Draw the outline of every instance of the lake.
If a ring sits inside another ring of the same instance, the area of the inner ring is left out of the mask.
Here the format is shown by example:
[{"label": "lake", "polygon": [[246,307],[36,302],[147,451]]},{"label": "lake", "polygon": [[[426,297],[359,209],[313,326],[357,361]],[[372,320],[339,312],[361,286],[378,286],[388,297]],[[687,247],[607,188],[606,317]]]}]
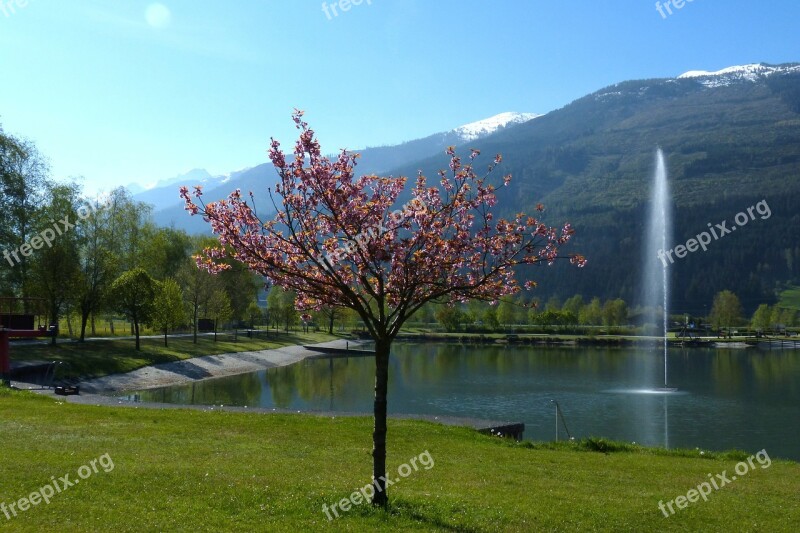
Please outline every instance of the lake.
[{"label": "lake", "polygon": [[[716,450],[736,448],[753,453],[764,448],[771,456],[800,460],[800,350],[718,349],[698,348],[669,350],[669,386],[679,390],[668,395],[652,390],[663,386],[663,351],[636,348],[556,347],[395,343],[390,361],[389,413],[464,417],[526,423],[525,439],[554,440],[556,429],[554,400],[559,403],[563,417],[558,436],[565,439],[565,424],[573,438],[596,436],[648,445]],[[137,393],[139,400],[186,404],[229,405],[315,411],[371,412],[375,364],[372,358],[309,359],[294,365]]]}]

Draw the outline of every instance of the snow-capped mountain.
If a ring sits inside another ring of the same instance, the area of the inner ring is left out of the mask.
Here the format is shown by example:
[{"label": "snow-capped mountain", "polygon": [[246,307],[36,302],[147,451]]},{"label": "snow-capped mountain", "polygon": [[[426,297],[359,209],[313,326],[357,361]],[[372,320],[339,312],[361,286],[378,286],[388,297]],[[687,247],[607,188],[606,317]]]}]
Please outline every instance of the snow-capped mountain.
[{"label": "snow-capped mountain", "polygon": [[670,91],[681,91],[688,87],[695,87],[699,86],[709,89],[728,87],[738,84],[751,84],[760,83],[773,78],[800,74],[800,63],[790,63],[778,65],[772,65],[763,63],[727,67],[717,71],[692,70],[673,78],[638,80],[627,81],[614,84],[588,96],[598,102],[628,98],[647,99],[653,89],[664,90],[663,83],[671,86]]},{"label": "snow-capped mountain", "polygon": [[463,125],[453,129],[433,134],[423,138],[409,141],[395,146],[371,147],[354,151],[362,154],[359,163],[359,173],[384,173],[395,169],[414,161],[418,161],[444,153],[448,146],[454,146],[460,151],[481,147],[480,141],[500,131],[543,116],[535,113],[505,112],[482,120]]},{"label": "snow-capped mountain", "polygon": [[183,174],[170,178],[162,179],[155,182],[144,185],[144,190],[150,190],[165,187],[188,180],[192,180],[201,183],[206,183],[214,178],[207,170],[203,169],[195,168]]},{"label": "snow-capped mountain", "polygon": [[201,185],[205,188],[215,188],[225,184],[234,177],[249,169],[215,176],[204,169],[193,169],[188,172],[174,177],[160,180],[145,187],[141,187],[137,190],[127,187],[133,195],[135,200],[149,204],[156,210],[171,206],[179,199],[177,191],[180,186],[186,184]]},{"label": "snow-capped mountain", "polygon": [[778,74],[796,73],[800,71],[800,64],[788,64],[776,66],[761,63],[759,64],[751,64],[729,67],[713,72],[699,70],[689,71],[680,75],[678,79],[698,78],[700,83],[710,88],[728,86],[735,82],[741,81],[756,82],[762,79]]},{"label": "snow-capped mountain", "polygon": [[[365,174],[386,172],[410,161],[417,161],[444,152],[448,146],[453,145],[463,149],[472,148],[475,142],[508,127],[529,121],[542,115],[532,113],[504,112],[488,118],[461,126],[449,131],[439,133],[420,139],[409,141],[400,145],[352,150],[361,154],[358,166],[359,172]],[[271,176],[273,171],[271,165],[267,165],[262,170],[259,166],[254,174],[251,167],[226,174],[212,175],[204,169],[194,169],[184,174],[145,186],[133,184],[127,188],[134,194],[136,200],[152,205],[155,211],[174,206],[178,199],[176,190],[182,185],[202,185],[205,191],[213,196],[224,191],[220,198],[225,196],[234,189],[238,187],[245,191],[241,177],[246,175],[251,182],[256,175]],[[473,143],[465,147],[463,143]]]},{"label": "snow-capped mountain", "polygon": [[473,141],[492,134],[510,125],[514,125],[532,120],[543,115],[532,113],[504,112],[489,118],[478,121],[458,127],[453,130],[463,141]]},{"label": "snow-capped mountain", "polygon": [[[403,166],[438,156],[445,166],[447,162],[445,153],[448,146],[454,145],[459,152],[466,155],[471,148],[481,149],[483,140],[491,135],[541,116],[533,113],[506,112],[488,118],[461,126],[457,128],[393,146],[371,147],[353,150],[361,155],[356,171],[359,175],[376,173],[381,174],[391,172]],[[260,190],[275,183],[277,177],[271,163],[266,162],[262,165],[221,176],[212,176],[204,171],[194,171],[175,179],[167,180],[168,184],[136,195],[134,199],[154,205],[155,222],[165,226],[173,224],[193,232],[207,231],[207,227],[199,217],[187,217],[183,209],[183,204],[178,197],[178,186],[204,185],[205,200],[225,199],[232,190],[239,188],[244,192]]]}]

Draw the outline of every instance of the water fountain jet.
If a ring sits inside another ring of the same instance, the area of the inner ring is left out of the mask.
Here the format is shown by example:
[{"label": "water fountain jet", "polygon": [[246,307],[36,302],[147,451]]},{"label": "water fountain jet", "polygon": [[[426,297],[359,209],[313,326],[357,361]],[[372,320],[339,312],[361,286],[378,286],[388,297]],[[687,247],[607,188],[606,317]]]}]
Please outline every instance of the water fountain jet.
[{"label": "water fountain jet", "polygon": [[667,265],[658,259],[659,250],[664,251],[668,249],[667,244],[671,239],[671,219],[669,205],[669,190],[667,170],[663,151],[658,147],[656,154],[656,165],[651,196],[651,203],[648,221],[646,255],[644,259],[644,305],[652,311],[650,315],[653,324],[657,322],[657,306],[661,303],[663,317],[662,321],[664,368],[664,387],[655,390],[661,392],[673,392],[678,390],[668,387],[668,344],[667,340],[668,320],[668,296],[669,292],[667,270]]}]

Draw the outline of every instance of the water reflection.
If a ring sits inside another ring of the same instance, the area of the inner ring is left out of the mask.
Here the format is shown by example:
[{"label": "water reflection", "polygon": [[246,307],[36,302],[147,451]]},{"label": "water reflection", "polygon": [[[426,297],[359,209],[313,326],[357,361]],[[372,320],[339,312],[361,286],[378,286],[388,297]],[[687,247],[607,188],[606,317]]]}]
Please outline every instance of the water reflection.
[{"label": "water reflection", "polygon": [[669,424],[668,407],[669,399],[668,395],[664,395],[663,399],[664,411],[664,447],[669,449]]},{"label": "water reflection", "polygon": [[[389,412],[468,417],[526,423],[525,438],[554,440],[552,399],[558,402],[574,437],[599,436],[645,444],[706,449],[738,448],[750,451],[766,448],[773,456],[800,458],[800,351],[763,352],[748,350],[677,349],[670,352],[669,364],[670,384],[679,388],[671,394],[657,391],[663,384],[663,357],[660,353],[628,349],[445,345],[397,344],[390,359]],[[249,374],[138,393],[142,400],[175,403],[242,405],[320,411],[371,412],[374,381],[374,361],[370,358],[326,358]]]}]

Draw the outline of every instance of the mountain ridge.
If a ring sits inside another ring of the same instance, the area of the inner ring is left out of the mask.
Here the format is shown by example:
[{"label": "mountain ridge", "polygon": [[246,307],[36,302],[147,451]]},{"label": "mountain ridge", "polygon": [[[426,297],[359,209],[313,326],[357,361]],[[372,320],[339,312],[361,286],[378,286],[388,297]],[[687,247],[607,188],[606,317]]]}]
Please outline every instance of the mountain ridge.
[{"label": "mountain ridge", "polygon": [[[351,151],[361,154],[357,170],[362,174],[383,173],[410,160],[419,160],[444,151],[449,145],[479,140],[495,133],[542,116],[534,113],[505,112],[484,119],[466,124],[450,130],[436,133],[420,139],[415,139],[398,145],[371,147]],[[204,194],[208,201],[226,198],[229,193],[238,188],[244,191],[254,190],[259,183],[269,179],[271,185],[274,181],[274,170],[270,162],[259,165],[228,174],[227,179],[223,179],[224,175],[211,178],[203,182],[192,182],[189,174],[178,176],[188,178],[181,182],[171,179],[168,185],[136,194],[133,198],[154,206],[154,216],[156,223],[167,226],[174,225],[195,232],[206,232],[208,228],[199,221],[186,221],[182,202],[178,201],[178,185],[204,185]]]},{"label": "mountain ridge", "polygon": [[[740,76],[709,88],[703,77],[632,80],[604,87],[542,117],[483,139],[481,147],[486,154],[503,153],[503,172],[515,176],[509,187],[498,191],[498,209],[507,216],[519,211],[532,212],[539,201],[547,207],[545,222],[556,225],[568,219],[578,231],[568,250],[586,255],[590,264],[578,274],[559,269],[545,269],[535,276],[541,284],[536,297],[558,296],[564,299],[576,293],[604,298],[620,296],[631,302],[638,300],[642,262],[641,252],[655,149],[660,145],[667,154],[672,186],[676,244],[706,228],[706,223],[717,223],[766,198],[774,206],[770,222],[730,236],[702,254],[696,254],[669,269],[675,300],[699,314],[717,291],[729,288],[740,294],[747,310],[755,303],[774,300],[775,284],[800,278],[800,219],[796,207],[800,200],[800,75],[793,64],[780,65],[779,74],[748,79]],[[429,176],[445,166],[441,156],[395,169],[398,174],[410,175],[418,170]],[[737,267],[737,263],[756,265],[751,272]]]},{"label": "mountain ridge", "polygon": [[[774,212],[770,220],[725,238],[701,254],[694,254],[669,268],[674,300],[683,309],[700,315],[718,290],[733,289],[747,307],[772,300],[778,283],[800,280],[800,221],[796,206],[800,203],[800,72],[795,62],[781,65],[740,66],[702,75],[625,81],[604,87],[540,117],[499,129],[475,142],[440,135],[391,147],[365,150],[356,172],[412,176],[421,171],[430,178],[447,165],[447,157],[436,146],[456,144],[463,155],[467,148],[479,148],[486,154],[503,153],[502,173],[515,176],[509,187],[498,190],[498,212],[507,216],[520,211],[533,213],[538,202],[545,204],[544,223],[559,225],[568,220],[578,231],[568,250],[586,255],[590,263],[577,274],[569,269],[537,269],[533,279],[541,282],[535,296],[543,300],[553,295],[564,299],[578,292],[588,297],[639,299],[641,262],[652,259],[641,255],[655,148],[660,145],[667,153],[675,216],[675,245],[705,229],[708,223],[718,223],[765,199]],[[259,192],[275,182],[274,169],[266,163],[245,173],[241,190]],[[207,224],[184,213],[178,204],[184,227],[191,223],[196,231],[208,231]],[[225,197],[234,187],[231,181],[215,193]],[[750,270],[741,269],[740,264],[755,265]],[[404,191],[399,202],[407,200],[408,191]]]}]

